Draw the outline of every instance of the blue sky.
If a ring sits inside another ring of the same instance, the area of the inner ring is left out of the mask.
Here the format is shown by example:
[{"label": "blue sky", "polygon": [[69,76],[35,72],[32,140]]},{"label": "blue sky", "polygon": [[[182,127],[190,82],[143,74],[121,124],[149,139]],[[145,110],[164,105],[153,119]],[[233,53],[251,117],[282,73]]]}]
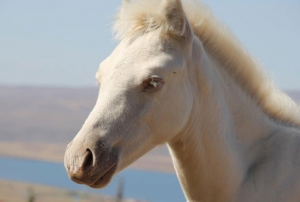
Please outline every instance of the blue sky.
[{"label": "blue sky", "polygon": [[[114,15],[122,0],[112,0],[108,1],[96,0],[83,1],[75,0],[45,0],[41,1],[33,0],[0,0],[0,84],[51,86],[96,86],[94,75],[100,62],[108,56],[117,44],[112,38],[111,28]],[[300,0],[253,0],[249,1],[233,0],[222,1],[214,0],[205,0],[204,2],[209,5],[217,17],[227,25],[252,55],[262,63],[269,75],[273,78],[275,85],[283,89],[300,89]]]}]

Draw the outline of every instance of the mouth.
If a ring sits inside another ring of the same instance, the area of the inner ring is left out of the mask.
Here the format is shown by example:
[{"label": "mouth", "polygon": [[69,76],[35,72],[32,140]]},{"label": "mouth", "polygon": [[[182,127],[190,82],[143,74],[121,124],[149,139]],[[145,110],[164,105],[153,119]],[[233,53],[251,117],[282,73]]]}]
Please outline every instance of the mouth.
[{"label": "mouth", "polygon": [[93,183],[89,185],[88,186],[92,188],[102,188],[104,187],[109,183],[113,176],[117,168],[117,165],[113,165],[102,175]]}]

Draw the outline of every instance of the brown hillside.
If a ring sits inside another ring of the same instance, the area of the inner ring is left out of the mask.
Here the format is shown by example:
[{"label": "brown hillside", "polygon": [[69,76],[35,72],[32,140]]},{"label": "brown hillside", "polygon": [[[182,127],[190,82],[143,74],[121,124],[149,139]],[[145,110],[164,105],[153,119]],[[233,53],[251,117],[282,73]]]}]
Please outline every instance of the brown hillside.
[{"label": "brown hillside", "polygon": [[[66,145],[70,142],[77,133],[95,104],[98,92],[98,88],[57,88],[35,87],[22,87],[0,86],[0,155],[21,157],[46,160],[51,161],[62,161]],[[162,146],[157,148],[134,164],[133,167],[141,169],[146,169],[173,172],[173,166],[166,147]],[[298,102],[300,101],[300,91],[292,91],[287,93]]]}]

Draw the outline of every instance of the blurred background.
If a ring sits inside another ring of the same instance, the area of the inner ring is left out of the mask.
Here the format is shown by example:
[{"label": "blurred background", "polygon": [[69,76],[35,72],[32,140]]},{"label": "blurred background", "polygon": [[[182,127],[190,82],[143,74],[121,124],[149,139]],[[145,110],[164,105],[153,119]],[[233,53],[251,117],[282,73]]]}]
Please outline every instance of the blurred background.
[{"label": "blurred background", "polygon": [[[0,0],[0,202],[43,201],[149,201],[157,202],[175,201],[185,201],[174,171],[167,149],[163,146],[155,149],[116,177],[106,189],[94,190],[76,184],[70,181],[62,163],[65,147],[74,137],[93,107],[97,97],[98,89],[94,76],[100,62],[110,54],[118,42],[113,40],[112,27],[114,16],[122,0],[105,1],[95,0],[84,1],[72,0],[45,0],[41,1],[31,0]],[[251,54],[264,66],[266,71],[273,79],[276,86],[286,92],[299,103],[300,99],[300,36],[300,0],[259,0],[247,1],[229,0],[225,2],[214,0],[203,0],[213,11],[217,17],[227,25]]]}]

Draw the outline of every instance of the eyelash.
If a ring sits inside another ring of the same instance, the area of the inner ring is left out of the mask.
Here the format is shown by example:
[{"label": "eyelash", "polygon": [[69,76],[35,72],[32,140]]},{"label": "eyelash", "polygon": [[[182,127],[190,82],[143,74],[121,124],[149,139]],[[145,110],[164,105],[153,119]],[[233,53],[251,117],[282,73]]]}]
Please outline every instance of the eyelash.
[{"label": "eyelash", "polygon": [[164,80],[162,78],[158,77],[151,77],[147,79],[142,82],[141,87],[141,92],[154,92],[158,90],[163,86],[164,82]]}]

